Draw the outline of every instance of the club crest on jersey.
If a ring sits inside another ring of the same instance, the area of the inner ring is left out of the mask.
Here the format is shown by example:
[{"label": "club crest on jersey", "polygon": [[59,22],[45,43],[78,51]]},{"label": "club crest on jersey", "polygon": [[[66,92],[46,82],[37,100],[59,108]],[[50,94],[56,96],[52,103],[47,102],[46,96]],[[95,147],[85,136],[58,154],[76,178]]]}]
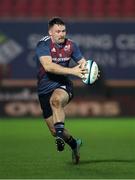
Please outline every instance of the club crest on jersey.
[{"label": "club crest on jersey", "polygon": [[70,45],[65,45],[64,50],[65,51],[70,51]]}]

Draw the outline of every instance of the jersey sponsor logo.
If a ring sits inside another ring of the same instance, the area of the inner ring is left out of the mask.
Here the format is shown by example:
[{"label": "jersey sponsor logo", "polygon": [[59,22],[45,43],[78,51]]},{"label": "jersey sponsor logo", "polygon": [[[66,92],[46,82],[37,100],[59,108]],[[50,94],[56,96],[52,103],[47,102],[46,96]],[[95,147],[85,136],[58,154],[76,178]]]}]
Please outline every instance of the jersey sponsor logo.
[{"label": "jersey sponsor logo", "polygon": [[71,60],[70,59],[70,57],[66,57],[64,58],[52,58],[53,62],[63,62]]}]

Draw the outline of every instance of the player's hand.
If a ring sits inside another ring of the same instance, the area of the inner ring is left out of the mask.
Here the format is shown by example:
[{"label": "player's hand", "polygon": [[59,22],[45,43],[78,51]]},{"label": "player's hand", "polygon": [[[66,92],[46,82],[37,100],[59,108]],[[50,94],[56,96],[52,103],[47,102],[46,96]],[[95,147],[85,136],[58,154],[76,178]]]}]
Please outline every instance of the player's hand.
[{"label": "player's hand", "polygon": [[82,59],[79,63],[81,68],[84,69],[87,63],[88,62],[84,59]]},{"label": "player's hand", "polygon": [[72,68],[73,74],[74,75],[80,78],[84,78],[84,76],[87,72],[88,74],[88,71],[84,65],[84,68],[81,67],[81,64],[78,65]]}]

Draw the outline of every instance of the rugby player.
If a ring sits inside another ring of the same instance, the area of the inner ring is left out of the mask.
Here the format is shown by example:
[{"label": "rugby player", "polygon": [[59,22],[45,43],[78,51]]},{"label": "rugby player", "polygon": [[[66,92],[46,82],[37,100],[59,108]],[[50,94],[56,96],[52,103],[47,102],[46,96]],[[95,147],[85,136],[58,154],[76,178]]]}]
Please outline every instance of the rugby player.
[{"label": "rugby player", "polygon": [[[73,97],[73,86],[71,81],[67,75],[73,75],[80,78],[83,78],[85,73],[87,73],[87,69],[85,68],[86,60],[82,55],[79,48],[73,40],[66,38],[66,27],[65,23],[62,19],[58,17],[53,17],[55,18],[50,19],[48,23],[48,36],[43,37],[38,43],[36,47],[36,58],[38,70],[38,94],[39,100],[45,121],[51,133],[55,138],[56,145],[58,151],[63,151],[66,142],[71,148],[72,152],[72,159],[73,163],[78,164],[80,157],[79,149],[82,143],[82,139],[76,139],[72,136],[68,132],[64,125],[65,117],[64,107],[68,104]],[[69,63],[72,59],[76,62],[76,66],[73,67],[69,67]]]}]

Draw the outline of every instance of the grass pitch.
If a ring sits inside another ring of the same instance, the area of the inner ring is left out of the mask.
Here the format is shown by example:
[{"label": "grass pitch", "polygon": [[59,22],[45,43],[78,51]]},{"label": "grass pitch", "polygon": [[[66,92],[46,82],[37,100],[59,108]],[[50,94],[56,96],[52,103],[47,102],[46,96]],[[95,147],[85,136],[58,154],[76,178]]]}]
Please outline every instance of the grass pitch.
[{"label": "grass pitch", "polygon": [[109,119],[94,119],[74,119],[66,121],[66,126],[69,130],[72,135],[76,137],[81,137],[83,141],[83,145],[81,149],[81,161],[79,165],[73,165],[71,162],[71,151],[67,145],[64,152],[57,152],[54,142],[54,138],[50,134],[43,120],[39,119],[31,120],[33,119],[24,119],[20,120],[14,119],[5,119],[0,121],[0,179],[47,179],[51,178],[56,179],[126,179],[131,179],[135,178],[135,120],[129,118]]}]

